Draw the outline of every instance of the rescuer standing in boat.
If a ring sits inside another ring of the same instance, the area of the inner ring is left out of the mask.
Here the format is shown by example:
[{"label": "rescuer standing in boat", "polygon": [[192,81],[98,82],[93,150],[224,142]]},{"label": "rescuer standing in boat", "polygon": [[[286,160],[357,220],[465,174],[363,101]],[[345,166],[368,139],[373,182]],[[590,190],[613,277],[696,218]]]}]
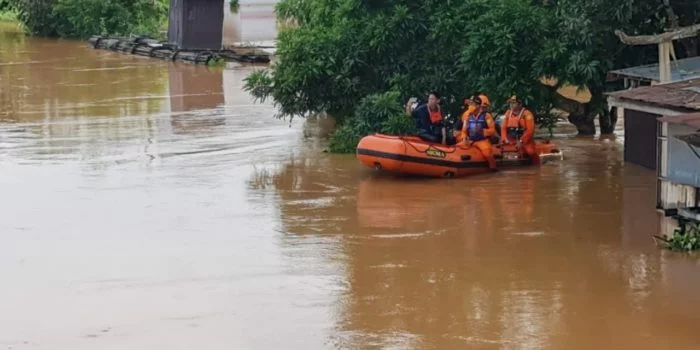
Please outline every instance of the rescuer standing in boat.
[{"label": "rescuer standing in boat", "polygon": [[536,148],[534,139],[535,125],[535,119],[534,114],[524,107],[521,99],[514,95],[508,99],[510,107],[505,116],[501,129],[501,139],[504,144],[515,143],[520,143],[521,148],[519,152],[529,155],[535,164],[539,164],[539,158],[536,152]]},{"label": "rescuer standing in boat", "polygon": [[444,117],[441,108],[439,104],[440,98],[437,92],[430,92],[427,104],[424,103],[414,108],[414,99],[410,99],[406,106],[406,114],[414,118],[418,132],[418,136],[422,139],[429,142],[440,143],[447,145],[449,141],[454,141],[451,134],[448,140],[447,130],[443,123]]},{"label": "rescuer standing in boat", "polygon": [[496,132],[495,123],[492,115],[488,110],[489,106],[487,103],[483,103],[482,99],[477,95],[473,100],[478,109],[477,113],[472,113],[468,118],[466,122],[466,132],[467,138],[462,142],[466,145],[470,143],[479,149],[488,162],[489,169],[493,171],[497,170],[496,162],[492,152],[492,145],[490,139]]}]

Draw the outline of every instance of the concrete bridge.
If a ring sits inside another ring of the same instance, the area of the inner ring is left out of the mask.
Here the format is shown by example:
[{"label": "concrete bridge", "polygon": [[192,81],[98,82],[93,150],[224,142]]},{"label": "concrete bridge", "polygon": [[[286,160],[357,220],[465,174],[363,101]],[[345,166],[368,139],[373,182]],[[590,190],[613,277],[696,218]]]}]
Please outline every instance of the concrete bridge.
[{"label": "concrete bridge", "polygon": [[274,7],[278,0],[240,0],[239,10],[235,13],[230,10],[229,0],[170,0],[168,35],[168,43],[176,45],[181,49],[194,50],[218,50],[242,41],[261,41],[274,40],[277,34]]}]

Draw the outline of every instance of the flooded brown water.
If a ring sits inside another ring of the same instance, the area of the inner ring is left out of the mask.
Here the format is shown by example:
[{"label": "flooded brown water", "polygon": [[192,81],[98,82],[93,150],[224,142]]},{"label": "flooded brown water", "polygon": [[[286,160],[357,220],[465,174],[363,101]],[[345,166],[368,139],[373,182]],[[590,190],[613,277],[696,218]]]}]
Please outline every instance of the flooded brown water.
[{"label": "flooded brown water", "polygon": [[253,68],[222,71],[92,50],[81,43],[30,38],[0,31],[0,277],[0,349],[630,349],[697,349],[700,314],[700,267],[695,257],[661,251],[650,238],[660,227],[654,208],[654,172],[622,162],[622,130],[604,139],[559,137],[566,158],[564,162],[456,180],[411,180],[381,176],[362,168],[352,155],[330,155],[322,152],[330,122],[323,120],[285,122],[273,118],[273,106],[254,104],[240,89],[243,79]]}]

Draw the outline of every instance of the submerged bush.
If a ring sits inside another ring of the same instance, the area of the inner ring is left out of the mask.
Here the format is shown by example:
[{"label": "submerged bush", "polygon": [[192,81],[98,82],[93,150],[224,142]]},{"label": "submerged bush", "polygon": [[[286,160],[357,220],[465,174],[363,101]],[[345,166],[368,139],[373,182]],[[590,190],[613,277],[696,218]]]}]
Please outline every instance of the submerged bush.
[{"label": "submerged bush", "polygon": [[654,235],[655,238],[662,242],[664,246],[668,249],[675,251],[689,252],[692,251],[700,250],[700,223],[694,223],[690,224],[683,222],[674,230],[672,235],[666,235],[666,237],[662,237]]},{"label": "submerged bush", "polygon": [[345,119],[341,121],[341,125],[332,135],[330,146],[330,151],[337,153],[349,153],[354,152],[358,142],[363,136],[378,132],[395,135],[402,135],[414,133],[414,125],[413,120],[404,114],[403,104],[400,100],[400,93],[396,91],[388,91],[388,92],[369,95],[361,100],[355,111],[354,118]]},{"label": "submerged bush", "polygon": [[693,251],[700,250],[700,223],[695,223],[693,224],[681,224],[681,226],[675,229],[673,235],[662,240],[664,241],[667,248],[676,251]]}]

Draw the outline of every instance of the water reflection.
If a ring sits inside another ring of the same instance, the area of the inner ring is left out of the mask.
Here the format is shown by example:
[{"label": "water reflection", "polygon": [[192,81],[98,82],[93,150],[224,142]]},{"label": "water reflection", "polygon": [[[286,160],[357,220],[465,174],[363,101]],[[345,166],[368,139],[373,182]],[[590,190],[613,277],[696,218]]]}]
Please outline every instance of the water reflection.
[{"label": "water reflection", "polygon": [[169,349],[283,348],[288,349],[335,348],[692,348],[696,345],[697,259],[657,250],[648,235],[660,225],[654,211],[654,173],[622,163],[620,131],[614,139],[560,138],[567,159],[563,162],[464,179],[424,181],[378,176],[360,166],[354,156],[323,154],[333,120],[321,117],[291,124],[272,118],[275,110],[271,104],[255,104],[240,88],[251,68],[223,71],[92,50],[76,42],[0,35],[2,48],[0,72],[2,97],[0,131],[0,214],[0,274],[4,279],[0,294],[0,343],[15,348],[62,349],[160,346]]},{"label": "water reflection", "polygon": [[[673,314],[659,311],[659,300],[671,286],[663,282],[662,255],[647,235],[659,225],[653,209],[653,172],[622,165],[619,143],[574,138],[561,141],[568,161],[536,168],[514,170],[496,175],[446,181],[411,180],[373,174],[359,167],[353,157],[322,155],[300,149],[288,163],[251,180],[251,190],[276,192],[283,232],[311,241],[332,239],[334,247],[341,243],[347,274],[347,288],[338,303],[344,307],[338,316],[332,342],[343,347],[452,348],[477,347],[522,348],[593,348],[631,344],[645,349],[663,345],[665,332],[675,333],[678,346],[692,345],[692,332],[684,325],[679,326]],[[669,304],[681,306],[681,300],[667,300]]]},{"label": "water reflection", "polygon": [[[2,45],[9,42],[13,50],[1,50],[0,59],[6,65],[2,70],[2,94],[4,99],[12,102],[0,107],[4,119],[12,121],[47,120],[54,118],[76,118],[80,116],[105,117],[153,113],[163,110],[160,98],[153,98],[154,93],[161,95],[166,91],[167,77],[165,66],[151,60],[139,60],[135,58],[108,52],[95,51],[82,44],[74,43],[65,44],[51,39],[33,39],[30,47],[27,40],[5,40]],[[23,62],[19,65],[7,65],[13,62]],[[124,65],[124,60],[128,60],[128,65]]]},{"label": "water reflection", "polygon": [[171,119],[171,123],[174,133],[208,133],[211,129],[225,124],[225,116],[217,109],[226,103],[223,88],[223,75],[221,70],[210,70],[192,65],[181,65],[170,64],[168,69]]}]

